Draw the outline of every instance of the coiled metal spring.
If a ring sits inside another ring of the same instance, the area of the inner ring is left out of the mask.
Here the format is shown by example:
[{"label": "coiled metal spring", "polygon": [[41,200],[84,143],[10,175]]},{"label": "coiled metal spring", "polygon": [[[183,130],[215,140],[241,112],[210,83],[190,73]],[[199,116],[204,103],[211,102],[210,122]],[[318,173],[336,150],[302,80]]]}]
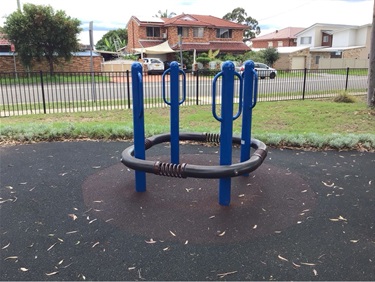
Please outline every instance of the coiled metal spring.
[{"label": "coiled metal spring", "polygon": [[183,178],[187,178],[183,174],[186,163],[180,164],[176,164],[168,163],[157,161],[154,165],[154,173],[158,175],[170,177]]},{"label": "coiled metal spring", "polygon": [[216,143],[220,143],[220,134],[210,133],[205,133],[206,135],[206,142]]}]

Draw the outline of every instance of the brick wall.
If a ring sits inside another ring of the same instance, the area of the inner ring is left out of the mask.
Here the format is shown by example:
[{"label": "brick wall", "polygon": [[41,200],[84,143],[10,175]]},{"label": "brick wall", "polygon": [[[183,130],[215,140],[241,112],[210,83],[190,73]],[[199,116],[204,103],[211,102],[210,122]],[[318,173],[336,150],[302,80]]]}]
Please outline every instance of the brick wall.
[{"label": "brick wall", "polygon": [[[69,62],[65,62],[63,59],[57,66],[55,63],[54,70],[57,72],[90,72],[90,56],[73,56]],[[15,72],[14,65],[14,60],[13,56],[0,56],[0,72]],[[41,62],[34,62],[34,66],[32,67],[31,71],[42,71],[49,72],[49,65],[46,60]],[[93,68],[96,73],[101,71],[102,56],[93,56]],[[24,67],[20,62],[16,55],[16,64],[17,72],[23,72],[27,70]]]}]

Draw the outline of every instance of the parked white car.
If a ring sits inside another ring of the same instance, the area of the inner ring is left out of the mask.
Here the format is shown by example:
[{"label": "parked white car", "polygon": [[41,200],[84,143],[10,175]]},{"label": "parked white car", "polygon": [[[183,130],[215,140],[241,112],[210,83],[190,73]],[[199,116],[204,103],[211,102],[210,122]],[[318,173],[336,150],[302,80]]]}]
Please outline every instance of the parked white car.
[{"label": "parked white car", "polygon": [[[277,74],[277,70],[268,66],[268,65],[261,63],[254,62],[254,68],[257,72],[259,77],[262,79],[266,78],[264,77],[270,77],[268,78],[273,79],[275,78]],[[244,68],[243,64],[240,68],[240,72],[244,72]]]},{"label": "parked white car", "polygon": [[144,63],[147,67],[147,73],[150,74],[159,73],[163,73],[164,71],[164,63],[158,58],[143,58],[144,62]]}]

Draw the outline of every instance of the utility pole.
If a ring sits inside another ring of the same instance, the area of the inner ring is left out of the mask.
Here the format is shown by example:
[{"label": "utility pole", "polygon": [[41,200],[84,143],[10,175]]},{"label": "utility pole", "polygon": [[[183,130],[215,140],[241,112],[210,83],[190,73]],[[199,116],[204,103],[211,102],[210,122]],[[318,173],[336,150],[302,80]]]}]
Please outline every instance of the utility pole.
[{"label": "utility pole", "polygon": [[369,85],[368,86],[367,101],[367,105],[370,107],[375,107],[375,2],[374,0],[373,15],[372,25],[371,32],[371,40],[370,47],[369,62],[368,81]]},{"label": "utility pole", "polygon": [[17,0],[17,7],[20,12],[21,10],[20,0]]}]

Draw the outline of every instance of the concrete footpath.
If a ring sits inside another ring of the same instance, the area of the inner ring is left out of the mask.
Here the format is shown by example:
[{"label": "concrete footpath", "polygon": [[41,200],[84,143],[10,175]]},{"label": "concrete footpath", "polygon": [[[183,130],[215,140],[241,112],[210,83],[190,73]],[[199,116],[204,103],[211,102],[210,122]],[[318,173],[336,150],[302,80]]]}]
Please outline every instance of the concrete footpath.
[{"label": "concrete footpath", "polygon": [[[42,143],[0,147],[1,182],[0,191],[0,280],[54,280],[187,280],[191,281],[214,280],[268,280],[375,281],[375,153],[326,151],[320,152],[271,148],[262,166],[249,175],[232,178],[231,205],[226,207],[218,205],[218,179],[171,178],[147,174],[147,192],[137,193],[134,189],[134,173],[120,162],[121,153],[131,142],[106,142],[81,141]],[[195,144],[185,144],[180,147],[181,162],[206,165],[218,165],[218,148]],[[147,151],[147,159],[167,161],[170,155],[168,144],[160,144]],[[237,162],[239,149],[233,148],[233,162]]]}]

